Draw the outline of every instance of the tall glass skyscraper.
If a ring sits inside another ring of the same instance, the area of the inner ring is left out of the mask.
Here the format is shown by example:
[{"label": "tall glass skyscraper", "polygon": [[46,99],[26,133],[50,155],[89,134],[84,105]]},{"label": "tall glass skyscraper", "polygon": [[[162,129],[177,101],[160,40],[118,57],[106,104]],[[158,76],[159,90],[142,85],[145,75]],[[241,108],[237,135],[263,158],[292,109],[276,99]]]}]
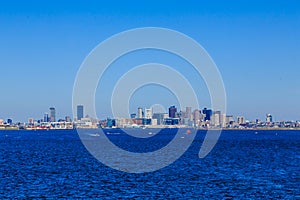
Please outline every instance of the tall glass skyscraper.
[{"label": "tall glass skyscraper", "polygon": [[169,117],[172,118],[176,118],[177,108],[175,106],[171,106],[170,108],[169,106]]},{"label": "tall glass skyscraper", "polygon": [[207,121],[210,121],[211,119],[212,114],[212,110],[210,109],[204,108],[203,111],[204,116],[205,114],[205,119],[203,120]]},{"label": "tall glass skyscraper", "polygon": [[51,122],[55,122],[56,120],[56,111],[54,107],[51,107],[50,110],[50,120]]},{"label": "tall glass skyscraper", "polygon": [[83,105],[78,105],[77,108],[77,120],[81,120],[84,116],[84,109]]},{"label": "tall glass skyscraper", "polygon": [[44,116],[44,122],[49,122],[49,117],[48,113],[45,113]]}]

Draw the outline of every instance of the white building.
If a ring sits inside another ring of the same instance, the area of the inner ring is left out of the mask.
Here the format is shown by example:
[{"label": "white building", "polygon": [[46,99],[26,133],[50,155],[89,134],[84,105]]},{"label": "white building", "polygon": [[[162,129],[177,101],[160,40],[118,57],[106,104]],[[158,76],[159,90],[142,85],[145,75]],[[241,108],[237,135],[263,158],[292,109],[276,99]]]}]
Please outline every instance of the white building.
[{"label": "white building", "polygon": [[143,110],[140,106],[138,109],[138,113],[137,118],[143,118]]},{"label": "white building", "polygon": [[221,123],[221,111],[216,111],[213,113],[212,120],[212,124],[216,127],[220,127]]},{"label": "white building", "polygon": [[267,114],[266,119],[267,124],[268,123],[272,123],[273,119],[272,121],[272,115],[271,114]]},{"label": "white building", "polygon": [[240,124],[245,124],[246,120],[245,122],[245,117],[241,116],[237,116],[237,122],[240,126]]},{"label": "white building", "polygon": [[226,118],[227,120],[226,115],[225,113],[221,115],[221,120],[222,128],[226,128],[229,123],[228,124]]}]

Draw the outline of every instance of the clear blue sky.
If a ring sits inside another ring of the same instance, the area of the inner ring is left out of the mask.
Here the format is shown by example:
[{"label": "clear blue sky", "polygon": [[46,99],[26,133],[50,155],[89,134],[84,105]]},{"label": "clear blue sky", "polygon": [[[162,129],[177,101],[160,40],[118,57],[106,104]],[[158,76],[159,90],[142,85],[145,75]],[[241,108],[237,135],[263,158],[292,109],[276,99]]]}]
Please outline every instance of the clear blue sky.
[{"label": "clear blue sky", "polygon": [[[260,118],[264,120],[266,113],[272,113],[276,120],[300,120],[300,1],[260,1],[256,0],[250,1],[149,1],[145,4],[140,1],[108,1],[106,3],[99,1],[9,1],[0,3],[0,101],[0,118],[12,118],[16,121],[26,121],[29,117],[40,118],[52,106],[56,107],[58,116],[63,117],[72,113],[72,90],[77,71],[84,59],[91,50],[102,41],[112,35],[128,29],[149,26],[155,26],[169,28],[182,32],[193,38],[205,48],[218,66],[223,78],[227,92],[228,104],[228,114],[243,115],[250,119]],[[98,92],[97,97],[99,118],[109,115],[109,111],[105,109],[106,102],[101,100],[102,93]],[[164,99],[154,99],[143,102],[145,107],[156,101],[161,101],[166,107],[173,102],[169,99],[170,95],[167,91]],[[136,102],[142,104],[142,90],[149,90],[151,95],[151,87],[139,90],[135,95]],[[199,98],[201,106],[210,105],[204,88],[203,96]],[[119,65],[128,63],[139,64],[144,59],[139,57],[139,62],[135,62],[130,56]],[[113,79],[112,74],[107,76],[107,80]],[[168,54],[163,57],[168,59]]]}]

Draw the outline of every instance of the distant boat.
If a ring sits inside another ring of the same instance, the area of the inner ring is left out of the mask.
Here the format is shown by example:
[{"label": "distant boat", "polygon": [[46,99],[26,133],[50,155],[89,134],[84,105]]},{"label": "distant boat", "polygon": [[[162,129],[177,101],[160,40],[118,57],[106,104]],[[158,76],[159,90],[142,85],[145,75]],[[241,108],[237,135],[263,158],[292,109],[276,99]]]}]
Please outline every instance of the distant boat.
[{"label": "distant boat", "polygon": [[97,133],[95,134],[89,134],[90,136],[97,137],[101,135]]}]

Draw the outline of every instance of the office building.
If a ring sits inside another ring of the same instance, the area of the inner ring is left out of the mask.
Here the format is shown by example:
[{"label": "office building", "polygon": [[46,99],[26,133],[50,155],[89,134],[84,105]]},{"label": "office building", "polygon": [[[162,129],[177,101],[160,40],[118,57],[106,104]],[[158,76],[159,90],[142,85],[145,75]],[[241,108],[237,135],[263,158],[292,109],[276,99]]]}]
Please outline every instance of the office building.
[{"label": "office building", "polygon": [[175,106],[171,106],[170,108],[169,106],[169,118],[176,118],[177,108]]},{"label": "office building", "polygon": [[186,107],[186,109],[185,116],[186,114],[185,118],[189,118],[187,119],[191,120],[193,119],[192,111],[192,107]]},{"label": "office building", "polygon": [[210,109],[205,108],[203,109],[204,119],[206,121],[210,121],[211,119],[212,114],[212,110]]},{"label": "office building", "polygon": [[56,120],[56,111],[54,107],[51,107],[50,110],[50,120],[51,122],[55,122]]},{"label": "office building", "polygon": [[77,120],[82,120],[80,119],[84,118],[84,109],[83,105],[78,105],[77,108]]},{"label": "office building", "polygon": [[213,120],[212,124],[217,127],[220,127],[221,125],[221,112],[219,111],[215,111],[213,114],[212,122]]},{"label": "office building", "polygon": [[165,114],[166,113],[154,113],[152,118],[156,120],[157,120],[157,125],[162,125],[163,123],[163,121],[165,117],[168,118],[168,113],[166,117]]},{"label": "office building", "polygon": [[139,119],[143,118],[143,110],[140,106],[138,109],[138,118],[141,118]]},{"label": "office building", "polygon": [[45,112],[43,121],[45,122],[49,122],[50,118],[49,120],[49,115],[50,114],[46,113]]},{"label": "office building", "polygon": [[242,116],[237,116],[237,122],[239,125],[244,124],[245,124],[245,118]]},{"label": "office building", "polygon": [[197,109],[196,108],[193,112],[193,119],[195,124],[198,124],[201,120],[201,111]]},{"label": "office building", "polygon": [[12,125],[13,122],[12,119],[7,119],[7,124]]},{"label": "office building", "polygon": [[271,114],[267,114],[266,117],[266,122],[268,123],[272,123],[273,119],[272,120],[272,115]]}]

